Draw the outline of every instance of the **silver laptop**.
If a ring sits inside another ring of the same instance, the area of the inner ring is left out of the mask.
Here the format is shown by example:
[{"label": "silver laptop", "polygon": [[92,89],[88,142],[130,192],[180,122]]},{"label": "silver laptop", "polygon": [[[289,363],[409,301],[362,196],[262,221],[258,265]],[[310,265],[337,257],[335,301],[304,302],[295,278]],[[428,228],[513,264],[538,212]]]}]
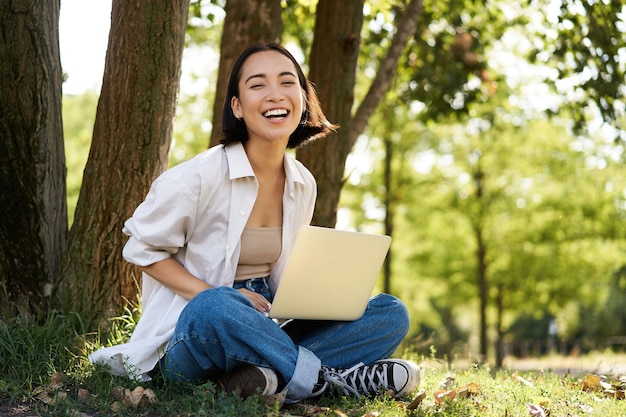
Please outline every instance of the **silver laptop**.
[{"label": "silver laptop", "polygon": [[390,246],[391,240],[389,236],[346,231],[314,226],[305,226],[300,229],[280,283],[275,295],[269,315],[273,318],[283,319],[334,320],[350,321],[359,319],[363,315],[382,265]]}]

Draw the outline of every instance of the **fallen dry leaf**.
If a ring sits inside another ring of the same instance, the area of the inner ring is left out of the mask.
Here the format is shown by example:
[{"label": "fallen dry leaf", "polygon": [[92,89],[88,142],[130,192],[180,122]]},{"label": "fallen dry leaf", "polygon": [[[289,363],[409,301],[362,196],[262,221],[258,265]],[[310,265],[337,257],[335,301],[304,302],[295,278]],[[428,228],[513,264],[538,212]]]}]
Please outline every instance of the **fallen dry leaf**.
[{"label": "fallen dry leaf", "polygon": [[124,399],[124,388],[117,386],[112,389],[112,395],[115,400],[119,401],[123,401]]},{"label": "fallen dry leaf", "polygon": [[[151,403],[157,402],[157,396],[151,388],[145,388],[141,386],[137,386],[133,391],[117,386],[112,389],[112,395],[116,402],[120,403],[127,407],[136,408],[145,404],[146,402]],[[119,403],[116,407],[122,406]],[[116,412],[120,410],[112,410]]]},{"label": "fallen dry leaf", "polygon": [[68,377],[64,374],[60,372],[56,372],[51,375],[50,380],[49,387],[54,390],[61,388],[64,384],[67,378]]},{"label": "fallen dry leaf", "polygon": [[124,400],[123,405],[128,406],[137,407],[141,401],[143,397],[143,387],[136,387],[132,392],[127,388],[124,392]]},{"label": "fallen dry leaf", "polygon": [[604,393],[607,397],[612,398],[617,400],[621,400],[625,399],[625,392],[624,390],[606,389],[605,388]]},{"label": "fallen dry leaf", "polygon": [[582,386],[584,391],[596,391],[600,390],[601,386],[600,381],[601,383],[601,379],[598,375],[592,374],[588,374],[583,378],[582,382]]},{"label": "fallen dry leaf", "polygon": [[41,392],[36,395],[33,397],[47,404],[51,404],[53,400],[51,396],[47,393],[49,392]]},{"label": "fallen dry leaf", "polygon": [[91,400],[91,396],[90,392],[86,389],[81,388],[80,390],[79,388],[77,395],[79,400],[83,402],[84,403],[86,403]]},{"label": "fallen dry leaf", "polygon": [[546,417],[545,411],[544,410],[541,406],[529,403],[526,404],[529,410],[530,415],[534,417]]},{"label": "fallen dry leaf", "polygon": [[481,393],[480,385],[474,382],[471,382],[465,386],[457,389],[457,395],[462,398],[468,398],[468,397],[480,395]]},{"label": "fallen dry leaf", "polygon": [[626,385],[622,376],[617,382],[612,384],[606,381],[606,377],[600,376],[593,374],[589,374],[582,379],[579,383],[583,390],[589,392],[595,392],[602,393],[606,397],[618,400],[626,399]]},{"label": "fallen dry leaf", "polygon": [[122,406],[120,402],[116,401],[111,405],[111,411],[114,411],[112,412],[117,413],[121,411],[122,410]]},{"label": "fallen dry leaf", "polygon": [[417,408],[422,402],[426,397],[426,392],[424,389],[420,389],[417,394],[416,396],[411,403],[407,406],[407,410],[413,410]]},{"label": "fallen dry leaf", "polygon": [[36,395],[35,398],[49,405],[56,405],[63,401],[67,398],[67,393],[65,392],[44,391]]},{"label": "fallen dry leaf", "polygon": [[144,391],[144,396],[149,403],[153,403],[157,402],[157,397],[153,390],[150,388],[146,388]]},{"label": "fallen dry leaf", "polygon": [[435,390],[433,394],[434,394],[436,404],[440,405],[445,402],[447,401],[451,401],[455,398],[457,393],[455,389],[454,389],[446,391],[444,390]]}]

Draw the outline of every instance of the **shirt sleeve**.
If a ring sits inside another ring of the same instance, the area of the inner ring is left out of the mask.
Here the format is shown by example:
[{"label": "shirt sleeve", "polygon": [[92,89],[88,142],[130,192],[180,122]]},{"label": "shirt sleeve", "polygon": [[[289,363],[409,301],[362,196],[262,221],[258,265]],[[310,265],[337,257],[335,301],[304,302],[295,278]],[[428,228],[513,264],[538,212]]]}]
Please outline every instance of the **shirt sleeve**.
[{"label": "shirt sleeve", "polygon": [[147,266],[175,255],[187,242],[189,234],[193,230],[196,217],[197,199],[183,183],[166,178],[159,178],[153,184],[144,202],[139,205],[132,217],[125,222],[123,232],[130,237],[123,250],[123,257],[129,262],[139,266]]}]

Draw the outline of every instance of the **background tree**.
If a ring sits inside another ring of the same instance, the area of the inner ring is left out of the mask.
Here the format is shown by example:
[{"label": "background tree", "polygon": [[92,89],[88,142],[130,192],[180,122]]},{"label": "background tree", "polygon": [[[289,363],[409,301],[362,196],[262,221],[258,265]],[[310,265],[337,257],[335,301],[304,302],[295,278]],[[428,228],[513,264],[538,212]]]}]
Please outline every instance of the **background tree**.
[{"label": "background tree", "polygon": [[0,6],[0,117],[0,193],[0,302],[0,317],[10,312],[11,307],[17,305],[24,312],[39,312],[44,305],[46,284],[51,285],[59,269],[67,231],[67,215],[65,195],[65,165],[61,111],[61,92],[62,74],[60,61],[58,25],[60,1],[41,2],[21,2],[1,1]]},{"label": "background tree", "polygon": [[329,0],[320,0],[317,5],[314,37],[309,58],[309,79],[315,84],[317,93],[325,113],[331,122],[340,125],[340,133],[332,134],[325,139],[308,145],[297,150],[297,158],[308,167],[316,178],[318,186],[318,197],[312,224],[334,226],[337,206],[337,197],[333,198],[333,194],[338,194],[343,181],[344,164],[350,147],[345,134],[349,132],[352,116],[351,112],[354,99],[354,91],[356,79],[356,68],[360,45],[360,35],[363,18],[363,0],[352,0],[340,2]]},{"label": "background tree", "polygon": [[421,0],[412,0],[404,6],[400,5],[394,9],[397,24],[395,33],[366,95],[353,116],[352,110],[355,94],[356,70],[360,47],[363,18],[363,0],[354,0],[339,2],[328,0],[320,0],[316,12],[315,33],[310,55],[310,68],[309,77],[316,86],[317,92],[325,112],[330,121],[340,125],[338,132],[321,141],[315,142],[297,150],[297,156],[312,172],[318,181],[318,197],[312,224],[334,227],[336,222],[336,212],[343,183],[346,158],[390,85],[396,70],[399,58],[415,28],[421,11]]},{"label": "background tree", "polygon": [[[411,190],[404,193],[396,192],[392,267],[395,291],[406,301],[414,319],[409,340],[431,340],[438,352],[453,357],[456,352],[467,352],[470,334],[479,337],[480,312],[475,270],[482,261],[485,265],[484,321],[487,349],[481,352],[479,343],[470,351],[500,364],[512,342],[530,336],[517,331],[518,318],[529,317],[538,322],[550,317],[556,318],[562,340],[583,337],[575,331],[588,322],[588,329],[599,327],[602,320],[590,314],[579,315],[572,305],[583,305],[588,313],[606,301],[613,306],[620,297],[610,298],[610,285],[616,286],[612,274],[621,264],[620,252],[624,245],[624,226],[617,223],[623,216],[623,192],[626,182],[618,161],[613,160],[601,169],[588,163],[595,160],[591,151],[582,152],[571,148],[572,139],[563,126],[555,126],[545,120],[530,120],[516,127],[524,112],[502,106],[490,123],[480,117],[463,124],[435,125],[428,130],[403,115],[400,107],[396,107],[396,116],[406,127],[397,130],[397,149],[403,149],[396,157],[391,190]],[[376,117],[370,130],[382,134],[370,137],[368,153],[363,157],[361,145],[356,150],[361,166],[373,167],[371,172],[360,170],[350,176],[341,207],[353,209],[351,224],[362,229],[379,219],[384,195],[380,192],[383,181],[384,123]],[[482,235],[485,256],[478,256],[476,230]],[[480,171],[482,191],[478,196],[475,178]],[[592,332],[585,332],[584,337],[593,341]],[[612,309],[611,316],[620,317],[620,313]],[[547,339],[547,327],[542,336]]]},{"label": "background tree", "polygon": [[[402,60],[396,81],[398,112],[405,107],[406,115],[397,117],[396,131],[418,151],[414,164],[442,161],[442,170],[418,180],[395,206],[394,266],[395,285],[411,306],[418,327],[413,334],[434,332],[438,348],[452,340],[451,347],[472,329],[459,316],[471,317],[480,340],[477,352],[486,358],[490,339],[502,346],[509,333],[512,317],[521,312],[537,317],[551,314],[566,322],[569,300],[581,297],[595,305],[602,296],[589,296],[583,277],[592,275],[605,286],[607,277],[616,266],[615,249],[619,244],[619,236],[609,250],[604,246],[574,236],[567,239],[554,235],[565,222],[550,222],[553,217],[570,218],[566,213],[578,212],[583,201],[555,192],[561,187],[566,190],[577,190],[567,180],[572,177],[580,185],[582,171],[586,179],[598,174],[585,166],[585,161],[598,158],[568,149],[577,142],[563,127],[555,130],[549,125],[527,123],[520,131],[520,121],[542,117],[530,109],[520,90],[508,91],[506,87],[522,85],[505,78],[511,61],[488,52],[514,42],[510,29],[520,27],[542,14],[511,13],[516,6],[500,3],[501,9],[485,8],[472,2],[454,1],[448,9],[435,2],[426,6],[423,18],[430,24],[421,26]],[[610,214],[602,221],[612,225],[620,216],[620,196],[605,192],[590,198],[594,190],[604,190],[622,176],[613,172],[610,181],[580,191],[580,198],[594,203],[583,212]],[[572,247],[584,247],[591,253],[607,252],[606,262],[589,262],[571,255]],[[358,187],[366,187],[362,194],[377,195],[374,191],[382,182],[361,176]],[[610,167],[622,152],[609,146],[599,159]],[[529,180],[536,177],[532,197],[510,195],[513,190],[524,191]],[[517,205],[540,197],[544,197],[544,205],[522,211]],[[600,141],[590,146],[588,137],[580,140],[596,152],[605,146]],[[554,189],[537,190],[548,174]],[[412,127],[411,117],[419,117],[429,128]],[[552,200],[551,196],[559,196],[559,210],[545,203]],[[354,218],[362,218],[365,207],[364,203],[355,209]],[[372,157],[383,159],[379,147],[368,150]],[[516,110],[505,104],[509,101],[528,107]],[[406,146],[397,146],[408,158],[412,157]],[[367,135],[385,136],[369,127]],[[349,198],[349,202],[368,200],[362,196]],[[555,170],[568,160],[567,171]],[[544,109],[543,102],[534,97],[538,109]],[[572,324],[560,326],[564,336]],[[584,216],[576,219],[587,225],[589,218]],[[368,203],[367,208],[375,213],[376,204]],[[466,314],[469,306],[476,309],[476,314]],[[408,123],[414,132],[402,133]],[[524,164],[536,164],[538,173]],[[530,75],[538,68],[525,67]],[[601,233],[597,223],[592,234]],[[539,143],[524,138],[542,138]],[[452,130],[442,136],[446,125]],[[511,22],[505,16],[519,16]],[[572,202],[566,210],[563,201]],[[449,176],[450,183],[441,182]],[[385,126],[380,120],[374,125]]]},{"label": "background tree", "polygon": [[85,170],[80,194],[59,280],[59,295],[66,310],[77,311],[86,322],[120,312],[127,300],[136,299],[138,271],[128,263],[123,262],[120,253],[126,239],[121,232],[124,222],[143,199],[154,178],[166,168],[172,133],[173,120],[181,72],[181,61],[190,0],[163,2],[148,0],[137,0],[133,2],[114,0],[112,8],[111,26],[101,94],[98,105],[91,148]]},{"label": "background tree", "polygon": [[[530,62],[545,64],[556,69],[546,80],[564,99],[559,107],[573,118],[575,131],[580,132],[597,123],[593,120],[599,115],[603,122],[613,127],[612,136],[626,141],[626,115],[624,98],[626,97],[626,62],[623,58],[626,53],[626,32],[624,28],[624,14],[626,10],[623,0],[612,0],[599,2],[588,0],[571,0],[555,3],[544,0],[532,0],[530,9],[539,12],[543,17],[543,24],[534,25],[529,52]],[[547,109],[552,112],[557,109]]]}]

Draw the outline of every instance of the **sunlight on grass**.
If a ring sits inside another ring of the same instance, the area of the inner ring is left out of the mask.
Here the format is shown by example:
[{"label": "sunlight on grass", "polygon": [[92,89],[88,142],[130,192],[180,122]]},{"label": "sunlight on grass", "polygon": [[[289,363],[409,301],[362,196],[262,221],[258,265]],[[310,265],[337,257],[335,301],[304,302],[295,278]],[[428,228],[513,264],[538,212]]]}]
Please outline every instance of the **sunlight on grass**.
[{"label": "sunlight on grass", "polygon": [[578,358],[548,357],[535,360],[538,365],[535,369],[494,371],[488,367],[474,364],[448,365],[446,361],[437,358],[433,348],[429,357],[409,352],[403,356],[419,363],[422,370],[422,380],[419,392],[401,400],[386,397],[357,399],[339,398],[322,398],[317,401],[283,406],[270,397],[238,398],[236,394],[220,392],[211,382],[203,385],[140,383],[110,375],[103,367],[90,364],[86,358],[88,353],[101,346],[126,340],[131,333],[138,316],[138,309],[128,308],[123,316],[112,320],[108,334],[81,335],[74,330],[81,327],[79,318],[53,315],[37,321],[19,317],[0,325],[0,403],[30,412],[22,415],[65,415],[82,416],[107,415],[142,416],[366,416],[434,416],[447,417],[470,416],[569,416],[600,415],[605,417],[626,415],[626,402],[624,398],[626,379],[616,374],[605,376],[597,374],[565,374],[549,371],[549,364],[585,363],[593,365],[600,363],[626,364],[626,354],[598,353]]}]

